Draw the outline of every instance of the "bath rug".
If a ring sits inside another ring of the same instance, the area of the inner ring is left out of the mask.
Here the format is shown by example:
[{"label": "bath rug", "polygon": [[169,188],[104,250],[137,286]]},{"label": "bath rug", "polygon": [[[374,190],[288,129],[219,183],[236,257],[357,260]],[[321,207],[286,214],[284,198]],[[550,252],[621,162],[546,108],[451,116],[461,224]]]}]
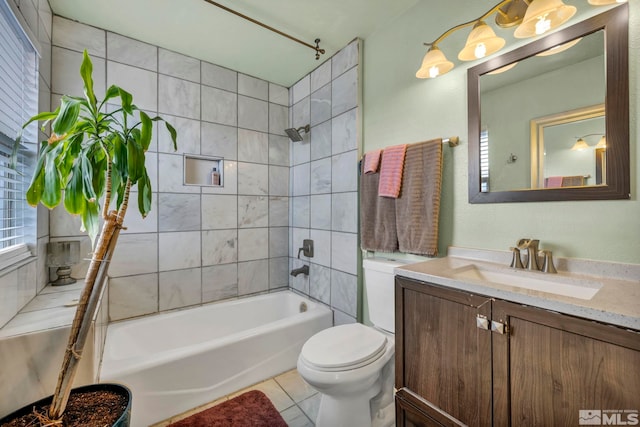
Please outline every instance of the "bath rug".
[{"label": "bath rug", "polygon": [[251,390],[229,400],[190,416],[186,418],[171,424],[167,427],[287,427],[286,423],[272,403],[265,394],[258,390]]}]

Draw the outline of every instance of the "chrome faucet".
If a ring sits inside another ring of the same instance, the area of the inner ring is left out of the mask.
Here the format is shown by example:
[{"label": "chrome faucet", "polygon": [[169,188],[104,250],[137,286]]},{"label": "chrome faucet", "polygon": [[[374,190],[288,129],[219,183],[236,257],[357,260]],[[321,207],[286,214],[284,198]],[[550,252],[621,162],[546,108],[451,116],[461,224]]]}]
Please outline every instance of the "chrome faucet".
[{"label": "chrome faucet", "polygon": [[[512,259],[510,267],[520,269],[525,268],[520,257],[520,252],[526,250],[527,252],[526,269],[536,271],[541,271],[545,273],[557,273],[556,269],[553,263],[552,252],[549,250],[539,250],[539,240],[524,238],[519,240],[516,247],[510,248],[512,252]],[[539,264],[538,256],[543,256],[543,265]]]},{"label": "chrome faucet", "polygon": [[302,267],[295,269],[292,270],[290,274],[292,274],[290,275],[296,277],[300,274],[304,274],[308,276],[309,274],[309,266],[307,265],[303,265]]},{"label": "chrome faucet", "polygon": [[519,250],[527,250],[527,256],[526,269],[531,270],[540,270],[538,263],[538,250],[539,240],[531,239],[520,239],[517,246]]}]

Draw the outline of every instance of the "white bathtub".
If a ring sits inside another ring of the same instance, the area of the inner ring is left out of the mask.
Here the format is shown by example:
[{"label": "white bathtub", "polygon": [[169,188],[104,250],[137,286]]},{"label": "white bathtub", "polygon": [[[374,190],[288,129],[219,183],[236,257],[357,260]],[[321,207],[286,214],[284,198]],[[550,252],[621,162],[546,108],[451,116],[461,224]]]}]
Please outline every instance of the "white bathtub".
[{"label": "white bathtub", "polygon": [[[100,376],[101,382],[120,382],[131,388],[133,393],[132,427],[147,426],[288,370],[295,368],[298,355],[304,342],[315,333],[332,325],[332,314],[329,308],[288,291],[274,293],[228,301],[110,324],[108,328]],[[300,312],[301,303],[306,304],[307,311]]]}]

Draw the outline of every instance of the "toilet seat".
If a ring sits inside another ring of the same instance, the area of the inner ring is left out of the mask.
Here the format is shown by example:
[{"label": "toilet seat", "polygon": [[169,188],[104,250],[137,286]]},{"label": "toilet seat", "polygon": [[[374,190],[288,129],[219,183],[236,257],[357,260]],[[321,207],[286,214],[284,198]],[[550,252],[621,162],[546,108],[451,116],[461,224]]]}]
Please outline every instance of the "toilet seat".
[{"label": "toilet seat", "polygon": [[382,356],[385,352],[387,344],[387,337],[376,330],[358,323],[342,325],[323,330],[311,337],[303,346],[300,356],[307,364],[320,371],[341,371],[355,369],[370,364]]}]

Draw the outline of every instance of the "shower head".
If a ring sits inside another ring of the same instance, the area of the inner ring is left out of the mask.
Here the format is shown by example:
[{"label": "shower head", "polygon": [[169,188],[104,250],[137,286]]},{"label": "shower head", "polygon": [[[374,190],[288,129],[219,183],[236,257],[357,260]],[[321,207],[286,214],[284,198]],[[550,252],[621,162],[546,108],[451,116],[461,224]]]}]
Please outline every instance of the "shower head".
[{"label": "shower head", "polygon": [[303,136],[300,133],[300,131],[304,131],[304,133],[309,133],[310,131],[310,126],[308,123],[307,125],[297,128],[291,128],[285,129],[285,131],[290,139],[294,142],[298,142],[303,140]]}]

